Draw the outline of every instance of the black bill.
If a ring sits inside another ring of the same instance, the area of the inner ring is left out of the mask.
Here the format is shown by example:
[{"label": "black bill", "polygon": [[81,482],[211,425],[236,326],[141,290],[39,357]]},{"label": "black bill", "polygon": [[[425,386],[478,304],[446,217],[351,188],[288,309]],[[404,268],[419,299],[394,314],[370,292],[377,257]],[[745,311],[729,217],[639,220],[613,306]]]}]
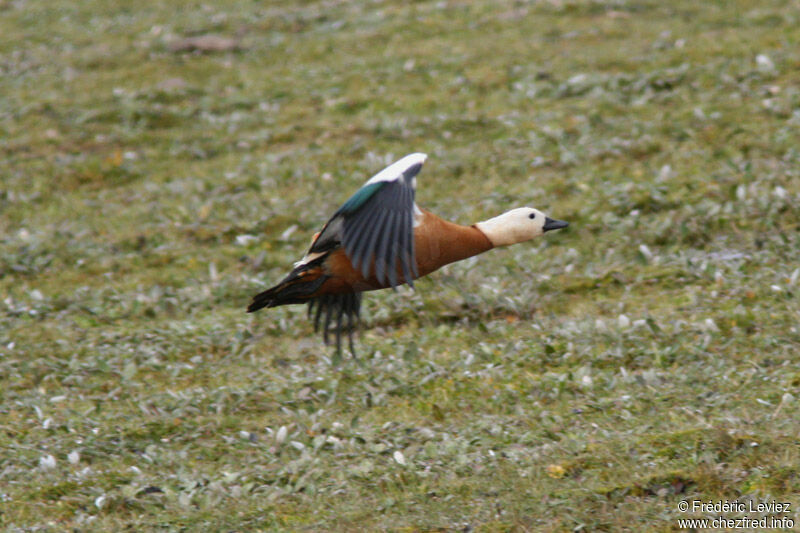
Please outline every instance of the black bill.
[{"label": "black bill", "polygon": [[569,225],[568,222],[552,219],[550,217],[546,217],[545,223],[543,227],[543,231],[547,231],[565,228]]}]

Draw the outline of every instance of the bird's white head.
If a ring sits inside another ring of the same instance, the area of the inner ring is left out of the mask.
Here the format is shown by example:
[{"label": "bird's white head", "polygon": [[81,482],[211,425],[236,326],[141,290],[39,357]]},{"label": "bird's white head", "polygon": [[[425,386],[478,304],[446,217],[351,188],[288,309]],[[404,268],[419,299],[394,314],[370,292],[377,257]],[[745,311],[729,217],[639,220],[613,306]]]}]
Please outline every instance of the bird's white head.
[{"label": "bird's white head", "polygon": [[503,246],[524,242],[539,236],[548,231],[563,228],[568,226],[567,222],[552,219],[537,209],[525,207],[511,210],[488,220],[474,224],[490,241],[494,247]]}]

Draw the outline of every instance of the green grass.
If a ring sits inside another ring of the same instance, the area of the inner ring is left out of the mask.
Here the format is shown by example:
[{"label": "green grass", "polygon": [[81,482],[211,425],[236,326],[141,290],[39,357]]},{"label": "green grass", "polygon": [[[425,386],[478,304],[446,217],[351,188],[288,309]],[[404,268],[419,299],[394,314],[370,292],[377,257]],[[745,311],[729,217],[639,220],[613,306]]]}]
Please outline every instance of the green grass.
[{"label": "green grass", "polygon": [[[232,2],[221,8],[210,2],[0,1],[0,476],[0,526],[10,531],[233,530],[677,530],[680,500],[772,499],[800,506],[799,388],[800,16],[789,1],[688,2],[647,0],[522,2]],[[446,218],[468,224],[526,204],[572,223],[568,229],[450,266],[408,289],[367,294],[360,359],[336,367],[299,306],[245,315],[248,298],[283,276],[328,216],[383,164],[417,150],[431,156],[419,178],[418,202]],[[237,50],[204,53],[173,50],[174,39],[208,33],[239,39]]]}]

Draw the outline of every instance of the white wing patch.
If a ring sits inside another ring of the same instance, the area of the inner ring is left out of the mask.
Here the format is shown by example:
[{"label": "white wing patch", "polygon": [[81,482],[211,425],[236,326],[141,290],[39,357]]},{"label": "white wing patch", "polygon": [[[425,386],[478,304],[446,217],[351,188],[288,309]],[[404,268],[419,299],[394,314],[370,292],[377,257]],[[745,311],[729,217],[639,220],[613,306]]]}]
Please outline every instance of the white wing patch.
[{"label": "white wing patch", "polygon": [[417,227],[421,225],[423,220],[424,216],[423,212],[420,210],[419,206],[415,203],[414,203],[413,226],[413,227]]},{"label": "white wing patch", "polygon": [[422,164],[427,160],[427,155],[423,153],[413,153],[406,156],[382,170],[366,182],[365,185],[371,184],[384,181],[388,182],[397,180],[401,178],[404,171],[416,164]]},{"label": "white wing patch", "polygon": [[306,254],[300,261],[294,262],[294,268],[297,268],[306,264],[324,255],[327,252],[318,252],[314,253]]}]

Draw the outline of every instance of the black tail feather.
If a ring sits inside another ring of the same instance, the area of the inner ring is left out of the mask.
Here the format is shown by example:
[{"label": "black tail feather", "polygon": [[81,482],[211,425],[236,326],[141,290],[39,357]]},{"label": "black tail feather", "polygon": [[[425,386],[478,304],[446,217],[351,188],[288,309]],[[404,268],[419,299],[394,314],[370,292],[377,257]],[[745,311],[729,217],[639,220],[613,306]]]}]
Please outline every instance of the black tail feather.
[{"label": "black tail feather", "polygon": [[341,354],[341,342],[343,333],[348,336],[350,352],[355,356],[353,334],[360,322],[361,293],[331,294],[310,298],[312,294],[318,290],[329,277],[323,274],[307,281],[308,275],[302,275],[307,268],[315,266],[315,261],[299,269],[294,271],[277,285],[254,296],[247,309],[248,314],[263,308],[268,308],[291,304],[308,303],[308,317],[313,317],[314,331],[318,332],[322,327],[322,333],[325,344],[329,344],[329,334],[335,334],[337,354]]},{"label": "black tail feather", "polygon": [[250,313],[254,312],[265,307],[272,307],[271,303],[274,301],[277,291],[277,286],[255,295],[247,308],[247,312]]},{"label": "black tail feather", "polygon": [[279,306],[293,304],[305,303],[309,301],[309,295],[314,293],[328,278],[328,276],[322,275],[310,281],[304,281],[303,278],[292,273],[279,284],[254,296],[247,309],[248,313],[256,311],[265,307],[269,308]]}]

